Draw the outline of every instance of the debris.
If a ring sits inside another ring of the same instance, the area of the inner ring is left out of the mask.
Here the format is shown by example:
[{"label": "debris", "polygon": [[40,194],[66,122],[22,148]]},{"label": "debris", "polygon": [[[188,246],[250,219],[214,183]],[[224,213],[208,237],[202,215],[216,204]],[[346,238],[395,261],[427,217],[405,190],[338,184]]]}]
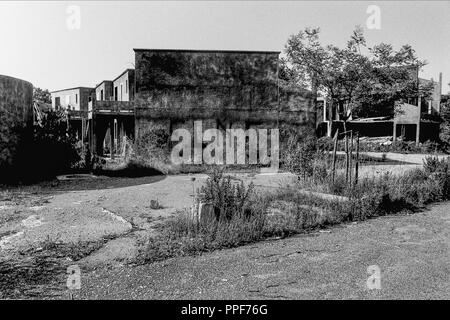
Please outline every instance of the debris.
[{"label": "debris", "polygon": [[42,221],[37,218],[36,215],[32,215],[27,218],[23,220],[22,219],[22,224],[27,228],[32,228],[40,226],[43,224]]}]

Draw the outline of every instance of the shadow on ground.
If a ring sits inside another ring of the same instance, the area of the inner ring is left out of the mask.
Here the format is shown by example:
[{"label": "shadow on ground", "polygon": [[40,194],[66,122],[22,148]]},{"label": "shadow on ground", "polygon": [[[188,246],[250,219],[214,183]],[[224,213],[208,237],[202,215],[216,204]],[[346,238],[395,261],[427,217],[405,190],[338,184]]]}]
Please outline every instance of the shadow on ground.
[{"label": "shadow on ground", "polygon": [[54,191],[77,191],[88,190],[111,189],[127,187],[139,185],[155,183],[160,181],[166,178],[166,176],[161,174],[162,175],[144,176],[138,177],[116,176],[105,176],[107,175],[96,176],[96,178],[77,180],[53,181],[50,186],[43,188]]}]

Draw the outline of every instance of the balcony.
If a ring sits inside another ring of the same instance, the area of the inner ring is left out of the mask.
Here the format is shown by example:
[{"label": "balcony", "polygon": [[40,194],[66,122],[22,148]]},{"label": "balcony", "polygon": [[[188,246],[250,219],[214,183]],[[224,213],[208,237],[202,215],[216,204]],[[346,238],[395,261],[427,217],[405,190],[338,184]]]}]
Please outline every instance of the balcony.
[{"label": "balcony", "polygon": [[93,114],[116,115],[134,115],[135,109],[134,103],[129,101],[94,101],[92,108]]},{"label": "balcony", "polygon": [[79,120],[87,118],[88,114],[88,111],[84,110],[67,110],[67,113],[70,120]]}]

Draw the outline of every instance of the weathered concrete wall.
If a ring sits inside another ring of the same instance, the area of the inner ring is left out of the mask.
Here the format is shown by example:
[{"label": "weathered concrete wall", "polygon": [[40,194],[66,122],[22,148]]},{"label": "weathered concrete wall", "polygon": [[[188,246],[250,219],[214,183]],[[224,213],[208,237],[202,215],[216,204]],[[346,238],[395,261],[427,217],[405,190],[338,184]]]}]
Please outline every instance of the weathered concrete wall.
[{"label": "weathered concrete wall", "polygon": [[291,88],[281,87],[278,82],[278,52],[201,51],[183,50],[155,50],[135,49],[136,104],[136,137],[152,126],[162,125],[172,131],[180,126],[192,131],[193,120],[203,120],[204,127],[230,128],[236,126],[246,128],[254,126],[272,128],[281,123],[288,123],[296,126],[303,125],[314,127],[314,119],[312,98],[310,93]]},{"label": "weathered concrete wall", "polygon": [[399,112],[395,115],[394,120],[396,123],[409,124],[415,124],[419,123],[420,119],[421,111],[421,107],[404,103],[399,106],[398,110]]},{"label": "weathered concrete wall", "polygon": [[[79,87],[74,89],[64,90],[63,91],[53,92],[51,93],[52,99],[52,105],[54,109],[60,109],[58,108],[68,109],[70,106],[70,109],[75,110],[80,110],[80,91]],[[57,105],[56,100],[57,102],[57,98],[59,98],[59,105]]]},{"label": "weathered concrete wall", "polygon": [[[96,100],[101,101],[108,101],[113,100],[113,82],[111,81],[104,81],[98,85],[95,89],[96,96]],[[101,96],[101,92],[103,89],[103,99]]]},{"label": "weathered concrete wall", "polygon": [[26,81],[6,76],[0,75],[0,171],[11,165],[19,143],[24,139],[27,139],[27,129],[31,128],[33,121],[33,85]]},{"label": "weathered concrete wall", "polygon": [[132,69],[127,69],[126,71],[113,81],[113,91],[114,93],[117,87],[117,97],[114,98],[114,100],[121,101],[130,101],[134,100],[134,70]]},{"label": "weathered concrete wall", "polygon": [[56,98],[60,98],[60,108],[68,109],[70,105],[71,110],[83,111],[87,111],[88,107],[89,99],[94,92],[94,88],[86,88],[81,87],[77,88],[73,88],[65,90],[56,91],[51,93],[52,99],[52,107],[57,108],[56,102]]}]

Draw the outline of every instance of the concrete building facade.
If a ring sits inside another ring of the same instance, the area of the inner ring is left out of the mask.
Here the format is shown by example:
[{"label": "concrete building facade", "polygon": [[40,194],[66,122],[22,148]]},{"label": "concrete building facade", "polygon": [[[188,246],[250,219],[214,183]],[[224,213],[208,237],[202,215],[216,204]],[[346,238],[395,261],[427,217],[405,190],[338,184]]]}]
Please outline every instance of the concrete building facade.
[{"label": "concrete building facade", "polygon": [[114,101],[134,101],[134,86],[135,82],[134,75],[134,69],[127,69],[120,74],[117,78],[112,81]]},{"label": "concrete building facade", "polygon": [[97,101],[111,101],[114,99],[113,92],[113,82],[108,80],[105,80],[96,86],[95,91],[95,96]]},{"label": "concrete building facade", "polygon": [[278,52],[195,50],[171,50],[135,49],[136,99],[135,117],[136,121],[136,138],[140,137],[146,129],[155,126],[163,127],[169,132],[181,127],[192,130],[194,120],[203,120],[204,125],[203,130],[214,128],[222,129],[235,128],[247,129],[253,127],[263,126],[267,128],[277,128],[280,124],[305,125],[313,123],[311,93],[280,87],[278,79]]},{"label": "concrete building facade", "polygon": [[33,120],[33,85],[29,82],[8,76],[0,75],[0,181],[6,180],[4,178],[11,174],[10,167],[12,166],[18,151],[19,144],[31,140]]},{"label": "concrete building facade", "polygon": [[[169,134],[179,127],[192,130],[194,121],[203,120],[203,130],[214,127],[219,129],[263,127],[268,129],[277,128],[282,125],[295,126],[308,126],[314,129],[315,116],[313,110],[312,96],[310,91],[281,87],[278,80],[278,66],[279,52],[257,51],[185,50],[135,49],[135,69],[127,69],[112,81],[106,80],[97,85],[95,89],[91,89],[92,101],[87,107],[86,124],[87,139],[91,149],[95,154],[112,156],[122,153],[125,138],[136,140],[153,128],[164,128]],[[76,92],[72,90],[61,90],[52,93],[53,104],[56,109],[56,99],[59,98],[59,106],[65,107],[70,105],[71,99]],[[64,99],[68,99],[68,103],[64,105],[60,102]]]},{"label": "concrete building facade", "polygon": [[81,87],[75,87],[77,88],[64,89],[51,92],[52,102],[52,107],[57,110],[62,109],[77,111],[88,111],[88,105],[91,100],[92,102],[92,96],[95,88]]},{"label": "concrete building facade", "polygon": [[[431,85],[431,93],[429,97],[411,98],[406,102],[399,105],[396,112],[391,115],[369,118],[358,118],[350,117],[347,124],[347,129],[360,133],[360,135],[372,137],[383,136],[392,136],[393,143],[400,137],[404,140],[414,141],[418,144],[429,140],[434,141],[439,140],[439,129],[440,123],[439,119],[441,98],[442,94],[442,73],[439,74],[439,80],[437,81],[419,78],[419,70],[416,68],[410,70],[410,74],[413,80],[417,81],[417,95],[419,92],[419,86]],[[320,135],[333,136],[336,130],[343,132],[343,121],[340,119],[339,112],[336,107],[330,108],[327,104],[327,99],[323,97],[318,99],[319,108],[318,115],[319,113],[318,130]]]}]

